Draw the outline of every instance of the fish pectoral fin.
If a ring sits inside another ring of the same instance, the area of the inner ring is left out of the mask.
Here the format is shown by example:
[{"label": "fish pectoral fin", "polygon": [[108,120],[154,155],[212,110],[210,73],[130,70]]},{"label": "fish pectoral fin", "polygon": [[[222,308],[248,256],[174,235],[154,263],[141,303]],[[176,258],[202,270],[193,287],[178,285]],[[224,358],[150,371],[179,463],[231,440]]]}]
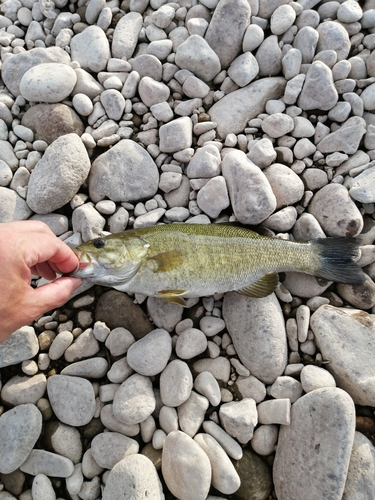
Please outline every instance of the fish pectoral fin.
[{"label": "fish pectoral fin", "polygon": [[183,255],[179,252],[175,250],[172,250],[155,255],[147,259],[147,265],[154,273],[161,272],[166,272],[171,270],[181,265],[183,261]]},{"label": "fish pectoral fin", "polygon": [[279,280],[277,272],[272,272],[265,275],[260,279],[254,283],[238,291],[238,293],[252,297],[260,298],[265,297],[272,293],[275,289],[278,284]]},{"label": "fish pectoral fin", "polygon": [[187,306],[186,300],[181,296],[188,292],[185,290],[162,290],[157,292],[157,297],[169,302],[177,304],[184,307],[188,307]]}]

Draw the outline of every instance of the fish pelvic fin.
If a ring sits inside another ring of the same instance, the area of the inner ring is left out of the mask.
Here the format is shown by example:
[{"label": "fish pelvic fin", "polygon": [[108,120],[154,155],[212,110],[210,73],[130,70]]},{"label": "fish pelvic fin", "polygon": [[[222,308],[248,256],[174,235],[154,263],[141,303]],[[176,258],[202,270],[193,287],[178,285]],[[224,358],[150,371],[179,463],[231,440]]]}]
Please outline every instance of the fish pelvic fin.
[{"label": "fish pelvic fin", "polygon": [[181,296],[188,292],[185,290],[162,290],[157,292],[156,296],[164,300],[172,303],[177,304],[183,307],[187,307],[187,303],[186,300]]},{"label": "fish pelvic fin", "polygon": [[278,284],[279,280],[277,272],[266,273],[262,278],[248,286],[237,291],[239,293],[250,297],[261,298],[265,297],[271,294],[275,289]]},{"label": "fish pelvic fin", "polygon": [[367,277],[359,265],[354,261],[360,257],[360,242],[357,238],[335,237],[323,238],[310,241],[311,245],[315,246],[320,254],[320,267],[315,274],[320,277],[328,280],[346,284],[358,285],[364,282]]}]

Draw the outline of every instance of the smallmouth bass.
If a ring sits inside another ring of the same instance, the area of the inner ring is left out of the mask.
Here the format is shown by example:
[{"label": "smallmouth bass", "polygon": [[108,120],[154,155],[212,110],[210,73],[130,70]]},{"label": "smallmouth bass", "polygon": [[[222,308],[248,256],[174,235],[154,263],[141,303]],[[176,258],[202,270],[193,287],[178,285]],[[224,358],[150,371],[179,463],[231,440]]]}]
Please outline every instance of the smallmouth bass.
[{"label": "smallmouth bass", "polygon": [[354,238],[335,237],[318,239],[307,242],[296,242],[260,235],[248,229],[228,224],[187,224],[162,225],[130,230],[85,242],[73,249],[79,259],[79,266],[70,275],[100,285],[111,287],[124,292],[136,293],[157,297],[185,306],[185,298],[205,296],[231,291],[235,291],[254,297],[264,297],[273,292],[278,283],[278,272],[299,271],[333,281],[350,284],[361,284],[366,276],[354,260],[359,257],[359,242]]}]

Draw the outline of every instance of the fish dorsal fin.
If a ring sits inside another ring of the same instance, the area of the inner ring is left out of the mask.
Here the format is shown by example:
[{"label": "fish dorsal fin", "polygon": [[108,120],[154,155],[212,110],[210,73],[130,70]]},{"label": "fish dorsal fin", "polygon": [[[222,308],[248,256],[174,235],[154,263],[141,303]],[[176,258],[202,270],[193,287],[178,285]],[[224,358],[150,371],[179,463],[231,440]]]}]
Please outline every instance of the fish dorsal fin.
[{"label": "fish dorsal fin", "polygon": [[188,292],[185,290],[161,290],[157,292],[157,297],[169,302],[177,304],[184,307],[188,307],[187,306],[186,300],[181,296]]},{"label": "fish dorsal fin", "polygon": [[151,269],[154,273],[161,272],[166,272],[171,270],[181,265],[183,261],[183,255],[179,252],[175,250],[172,250],[152,256],[147,259],[147,264]]},{"label": "fish dorsal fin", "polygon": [[238,291],[238,293],[252,297],[260,298],[265,297],[272,293],[275,289],[279,281],[277,272],[272,272],[265,275],[260,279],[254,283]]}]

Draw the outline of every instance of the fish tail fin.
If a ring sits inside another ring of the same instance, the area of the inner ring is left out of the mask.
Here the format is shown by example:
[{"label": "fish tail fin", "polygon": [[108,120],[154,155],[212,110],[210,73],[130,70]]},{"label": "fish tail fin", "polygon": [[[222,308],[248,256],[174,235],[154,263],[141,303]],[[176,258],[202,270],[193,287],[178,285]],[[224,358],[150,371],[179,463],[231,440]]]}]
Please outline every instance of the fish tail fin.
[{"label": "fish tail fin", "polygon": [[328,280],[346,284],[357,285],[363,283],[366,277],[365,273],[355,261],[360,255],[360,242],[357,238],[333,237],[315,239],[309,243],[316,246],[321,258],[320,259],[321,268],[316,273],[318,276]]}]

